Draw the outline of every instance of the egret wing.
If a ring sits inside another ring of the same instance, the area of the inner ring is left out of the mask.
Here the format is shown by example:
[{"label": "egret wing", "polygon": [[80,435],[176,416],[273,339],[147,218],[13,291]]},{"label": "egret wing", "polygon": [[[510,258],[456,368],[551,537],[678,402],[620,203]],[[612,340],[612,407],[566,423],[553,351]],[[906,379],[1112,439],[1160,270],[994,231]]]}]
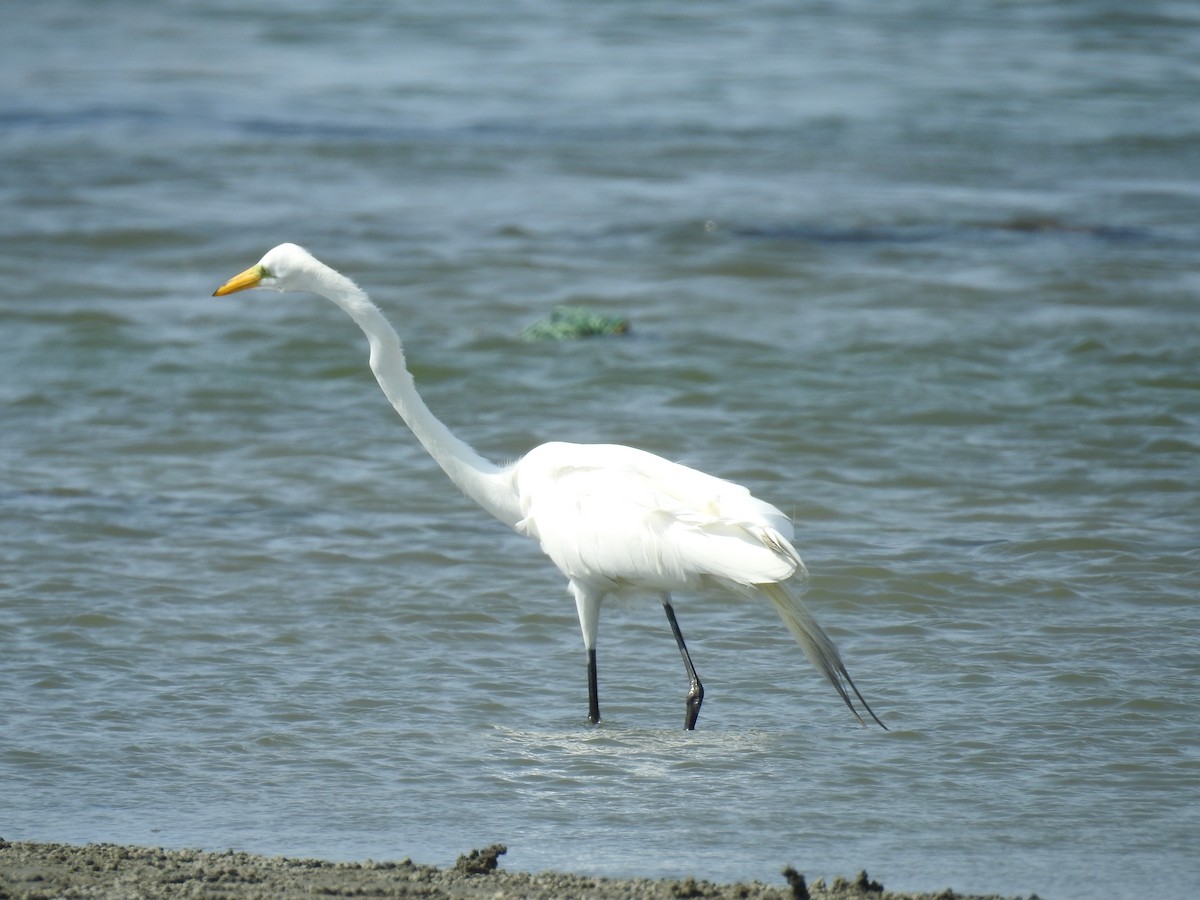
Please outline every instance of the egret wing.
[{"label": "egret wing", "polygon": [[537,538],[548,555],[568,577],[655,590],[670,590],[697,584],[707,577],[745,585],[783,580],[804,569],[790,541],[791,525],[778,509],[753,497],[744,487],[634,449],[613,445],[557,445],[544,445],[523,460],[518,471],[518,487],[524,516],[517,529]]}]

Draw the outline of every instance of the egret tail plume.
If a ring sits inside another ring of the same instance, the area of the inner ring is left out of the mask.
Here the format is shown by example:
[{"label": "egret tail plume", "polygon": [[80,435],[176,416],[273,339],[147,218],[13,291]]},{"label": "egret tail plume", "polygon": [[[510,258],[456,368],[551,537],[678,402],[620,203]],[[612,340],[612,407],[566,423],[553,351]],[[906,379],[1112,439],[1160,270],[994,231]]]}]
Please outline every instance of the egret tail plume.
[{"label": "egret tail plume", "polygon": [[780,583],[766,583],[756,585],[772,603],[807,657],[832,685],[860,724],[866,724],[851,700],[846,688],[848,686],[867,713],[879,726],[887,730],[887,726],[876,716],[858,690],[847,671],[836,647],[799,598]]}]

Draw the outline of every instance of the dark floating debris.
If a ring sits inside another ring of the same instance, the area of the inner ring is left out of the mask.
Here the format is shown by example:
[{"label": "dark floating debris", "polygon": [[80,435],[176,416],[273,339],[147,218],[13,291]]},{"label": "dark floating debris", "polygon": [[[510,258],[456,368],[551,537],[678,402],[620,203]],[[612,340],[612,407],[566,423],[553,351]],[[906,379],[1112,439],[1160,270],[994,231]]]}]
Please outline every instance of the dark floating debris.
[{"label": "dark floating debris", "polygon": [[630,328],[628,320],[622,317],[605,315],[584,307],[561,305],[555,307],[548,318],[534,323],[521,332],[521,339],[532,341],[564,341],[599,336],[623,335],[628,333]]}]

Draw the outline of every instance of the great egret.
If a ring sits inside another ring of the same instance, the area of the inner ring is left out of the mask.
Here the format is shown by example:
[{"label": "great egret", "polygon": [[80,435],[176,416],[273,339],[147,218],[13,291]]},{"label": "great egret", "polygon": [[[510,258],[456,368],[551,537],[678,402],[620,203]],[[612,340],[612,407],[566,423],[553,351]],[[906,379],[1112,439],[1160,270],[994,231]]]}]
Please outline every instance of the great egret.
[{"label": "great egret", "polygon": [[600,722],[596,658],[598,621],[602,602],[610,593],[649,592],[660,597],[691,685],[686,696],[685,728],[694,729],[704,695],[671,604],[671,591],[716,583],[743,595],[766,597],[775,608],[811,662],[827,678],[860,724],[864,724],[847,691],[848,686],[873,720],[886,729],[854,685],[833,643],[785,581],[808,575],[792,541],[792,523],[777,508],[752,496],[747,488],[627,446],[553,442],[540,445],[512,465],[498,466],[481,457],[430,412],[415,388],[398,335],[362,289],[294,244],[284,243],[269,251],[260,262],[220,286],[214,297],[257,287],[319,294],[344,309],[366,334],[370,349],[369,364],[383,392],[423,446],[461,490],[504,524],[534,539],[567,578],[576,603],[587,660],[590,723]]}]

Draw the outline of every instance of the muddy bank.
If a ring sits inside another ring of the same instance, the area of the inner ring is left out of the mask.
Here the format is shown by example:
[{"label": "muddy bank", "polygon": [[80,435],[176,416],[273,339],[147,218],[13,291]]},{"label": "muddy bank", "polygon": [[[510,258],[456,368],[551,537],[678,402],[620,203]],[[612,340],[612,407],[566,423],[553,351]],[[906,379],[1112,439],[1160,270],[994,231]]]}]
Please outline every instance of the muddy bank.
[{"label": "muddy bank", "polygon": [[0,838],[0,900],[33,900],[43,898],[127,898],[196,897],[241,900],[322,896],[397,898],[462,898],[466,900],[508,898],[652,898],[732,898],[739,900],[919,900],[970,900],[948,889],[935,894],[891,893],[862,873],[855,878],[807,883],[801,874],[782,866],[779,883],[714,884],[689,878],[676,880],[599,878],[563,873],[532,874],[506,871],[499,866],[504,849],[499,845],[461,855],[455,866],[444,870],[410,861],[350,863],[262,856],[232,851],[218,853],[96,844],[81,846],[27,842],[9,842]]}]

